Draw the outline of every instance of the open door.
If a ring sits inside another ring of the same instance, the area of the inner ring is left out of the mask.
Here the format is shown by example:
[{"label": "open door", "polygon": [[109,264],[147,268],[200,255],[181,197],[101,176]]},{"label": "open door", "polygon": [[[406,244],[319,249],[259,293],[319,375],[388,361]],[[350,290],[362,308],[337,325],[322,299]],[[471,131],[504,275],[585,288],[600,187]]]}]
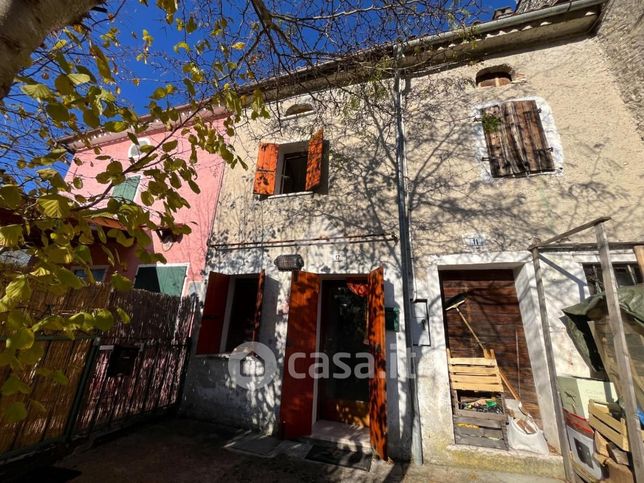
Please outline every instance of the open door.
[{"label": "open door", "polygon": [[[284,372],[282,386],[280,417],[282,428],[282,434],[285,439],[290,439],[310,434],[312,429],[312,420],[314,381],[309,375],[309,369],[315,361],[310,355],[316,351],[317,312],[320,287],[320,277],[316,274],[305,272],[293,272],[292,276],[288,320]],[[292,358],[295,353],[303,354]]]},{"label": "open door", "polygon": [[370,273],[368,279],[369,290],[368,297],[368,336],[370,351],[374,359],[374,376],[370,379],[369,390],[369,403],[370,439],[373,450],[382,460],[387,460],[387,415],[386,380],[386,357],[384,287],[384,269],[380,267]]},{"label": "open door", "polygon": [[210,272],[208,282],[206,296],[201,321],[196,350],[196,354],[216,354],[220,352],[222,333],[224,322],[230,276],[214,272]]}]

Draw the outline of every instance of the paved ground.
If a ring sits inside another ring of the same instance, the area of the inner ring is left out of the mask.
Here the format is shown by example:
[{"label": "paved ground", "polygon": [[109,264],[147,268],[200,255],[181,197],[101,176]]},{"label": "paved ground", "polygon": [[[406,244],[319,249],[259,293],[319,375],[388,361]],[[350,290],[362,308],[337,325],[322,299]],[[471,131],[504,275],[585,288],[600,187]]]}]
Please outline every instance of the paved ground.
[{"label": "paved ground", "polygon": [[26,481],[44,483],[75,482],[151,482],[155,483],[206,482],[317,482],[349,481],[353,482],[464,482],[543,483],[554,481],[505,473],[493,473],[434,466],[415,467],[374,462],[370,472],[314,462],[303,459],[310,448],[306,445],[265,441],[255,442],[249,446],[265,450],[268,457],[247,454],[224,447],[242,436],[239,432],[192,420],[175,419],[140,427],[86,450],[79,449],[55,465],[30,476]]}]

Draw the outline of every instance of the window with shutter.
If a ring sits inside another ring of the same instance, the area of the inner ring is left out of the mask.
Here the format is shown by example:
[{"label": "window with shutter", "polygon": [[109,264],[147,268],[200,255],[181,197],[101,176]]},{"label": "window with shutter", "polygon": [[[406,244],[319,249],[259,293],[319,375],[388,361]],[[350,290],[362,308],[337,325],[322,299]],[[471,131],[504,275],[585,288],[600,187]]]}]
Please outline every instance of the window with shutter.
[{"label": "window with shutter", "polygon": [[548,145],[537,104],[532,99],[522,101],[511,101],[481,109],[481,119],[483,126],[492,176],[496,177],[519,176],[524,176],[529,174],[554,171],[555,167],[551,149]]},{"label": "window with shutter", "polygon": [[308,142],[301,142],[278,145],[274,144],[262,144],[260,147],[253,193],[268,196],[279,194],[288,194],[319,190],[323,183],[324,161],[324,141],[323,130],[319,129]]},{"label": "window with shutter", "polygon": [[135,277],[134,288],[147,290],[153,292],[163,293],[168,295],[181,296],[183,291],[184,282],[188,266],[184,265],[168,266],[158,265],[156,266],[139,266]]},{"label": "window with shutter", "polygon": [[134,176],[126,178],[122,183],[115,186],[112,191],[112,197],[125,201],[133,201],[135,197],[140,180],[140,176]]}]

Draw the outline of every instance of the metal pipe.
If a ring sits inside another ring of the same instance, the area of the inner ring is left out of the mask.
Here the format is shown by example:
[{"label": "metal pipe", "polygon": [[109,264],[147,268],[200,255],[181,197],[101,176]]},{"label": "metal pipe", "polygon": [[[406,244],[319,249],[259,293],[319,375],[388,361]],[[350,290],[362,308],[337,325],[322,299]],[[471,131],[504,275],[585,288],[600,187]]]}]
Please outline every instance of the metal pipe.
[{"label": "metal pipe", "polygon": [[241,242],[225,244],[215,244],[211,245],[216,251],[227,251],[239,249],[251,249],[269,247],[279,247],[309,245],[319,245],[339,243],[354,243],[371,242],[375,239],[380,238],[380,241],[396,241],[396,236],[384,233],[376,234],[356,235],[333,237],[323,237],[303,239],[278,240],[270,241],[246,242]]},{"label": "metal pipe", "polygon": [[563,409],[557,385],[555,361],[552,345],[546,302],[546,298],[543,280],[543,274],[539,258],[539,248],[534,246],[531,250],[534,268],[541,320],[549,380],[551,393],[555,414],[560,450],[563,460],[566,479],[571,482],[576,481],[575,473],[573,469],[567,439],[564,418]]},{"label": "metal pipe", "polygon": [[[409,242],[410,236],[406,204],[405,169],[405,136],[402,109],[402,93],[400,87],[400,69],[398,64],[402,57],[402,48],[398,46],[396,56],[396,65],[394,79],[394,106],[396,118],[396,177],[399,224],[400,258],[400,265],[402,284],[406,345],[409,353],[413,355],[413,339],[411,330],[412,312],[412,301],[409,266],[411,258]],[[408,387],[410,399],[412,403],[411,413],[412,421],[412,441],[411,452],[413,460],[416,464],[423,464],[423,457],[420,416],[418,397],[415,359],[412,355],[409,359]]]}]

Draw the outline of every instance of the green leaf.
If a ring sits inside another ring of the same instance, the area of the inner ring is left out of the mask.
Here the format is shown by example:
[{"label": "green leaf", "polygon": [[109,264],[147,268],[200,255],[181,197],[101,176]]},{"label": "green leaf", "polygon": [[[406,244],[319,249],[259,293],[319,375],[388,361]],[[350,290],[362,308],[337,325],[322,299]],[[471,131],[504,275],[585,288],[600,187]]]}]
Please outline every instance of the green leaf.
[{"label": "green leaf", "polygon": [[62,370],[58,369],[53,372],[51,376],[54,382],[61,385],[65,385],[69,384],[69,380],[67,376],[64,374]]},{"label": "green leaf", "polygon": [[21,394],[30,394],[31,390],[30,386],[26,384],[13,374],[11,374],[7,379],[0,389],[0,393],[4,396],[9,396],[20,393]]},{"label": "green leaf", "polygon": [[27,411],[23,402],[16,401],[9,404],[4,410],[3,418],[5,422],[10,424],[18,422],[25,419],[27,416]]},{"label": "green leaf", "polygon": [[44,348],[42,343],[34,343],[32,347],[26,350],[23,350],[18,353],[18,360],[23,363],[32,366],[36,364],[40,361],[44,354]]},{"label": "green leaf", "polygon": [[164,152],[168,152],[172,151],[176,148],[178,144],[178,140],[174,139],[167,142],[162,145],[162,148]]},{"label": "green leaf", "polygon": [[104,128],[108,131],[112,132],[117,133],[124,131],[128,128],[128,123],[127,123],[123,121],[109,121],[104,124]]},{"label": "green leaf", "polygon": [[100,73],[106,81],[110,82],[114,81],[110,67],[107,59],[101,49],[98,46],[94,45],[90,47],[90,52],[94,57],[97,66]]},{"label": "green leaf", "polygon": [[35,336],[33,330],[30,328],[25,327],[21,327],[14,333],[9,336],[6,341],[6,348],[17,349],[21,350],[24,349],[28,349],[32,347],[35,340]]},{"label": "green leaf", "polygon": [[19,186],[11,184],[8,184],[0,186],[0,207],[5,208],[12,210],[18,208],[22,203],[22,192]]},{"label": "green leaf", "polygon": [[0,247],[14,248],[19,247],[24,240],[23,237],[23,231],[22,226],[18,225],[7,225],[3,226],[0,226]]},{"label": "green leaf", "polygon": [[92,111],[94,110],[85,110],[83,113],[83,120],[89,127],[93,128],[97,128],[100,124],[100,120],[98,116]]},{"label": "green leaf", "polygon": [[71,271],[63,267],[59,267],[55,272],[58,279],[61,285],[67,287],[71,288],[76,289],[83,287],[84,285],[83,281],[78,277]]},{"label": "green leaf", "polygon": [[149,191],[145,190],[147,191],[143,191],[140,193],[141,199],[144,205],[149,206],[150,206],[154,203],[154,199],[152,195]]},{"label": "green leaf", "polygon": [[61,104],[56,102],[57,103],[48,103],[46,107],[46,111],[52,119],[53,121],[58,122],[66,122],[70,120],[70,114],[68,110],[65,106]]},{"label": "green leaf", "polygon": [[30,298],[32,290],[26,277],[24,276],[20,276],[8,284],[5,290],[5,294],[1,300],[0,298],[0,311],[5,311],[16,306],[20,302],[26,301]]},{"label": "green leaf", "polygon": [[243,42],[237,42],[233,44],[232,45],[231,47],[236,50],[240,50],[244,48],[245,47],[245,43]]},{"label": "green leaf", "polygon": [[113,287],[117,290],[122,291],[127,291],[132,289],[133,285],[132,281],[128,278],[124,276],[119,273],[114,273],[111,278],[111,283]]},{"label": "green leaf", "polygon": [[184,49],[187,52],[191,51],[189,45],[184,41],[180,41],[182,42],[178,42],[174,47],[175,54],[176,52],[177,54],[180,49]]},{"label": "green leaf", "polygon": [[129,315],[122,308],[118,307],[117,306],[116,311],[119,317],[124,324],[129,324],[131,319]]},{"label": "green leaf", "polygon": [[112,313],[107,309],[102,308],[100,309],[96,309],[93,314],[94,316],[94,326],[100,330],[106,331],[112,328],[114,322],[114,318]]},{"label": "green leaf", "polygon": [[32,325],[32,320],[29,314],[21,310],[12,310],[8,315],[7,324],[10,329],[15,330],[25,326],[28,327]]},{"label": "green leaf", "polygon": [[90,82],[91,79],[89,75],[82,73],[69,73],[71,74],[67,74],[67,76],[74,85],[80,85],[85,83]]},{"label": "green leaf", "polygon": [[29,84],[21,86],[21,90],[27,95],[33,98],[38,99],[45,99],[53,97],[52,91],[44,84],[37,83],[35,84]]},{"label": "green leaf", "polygon": [[73,94],[75,92],[74,85],[71,81],[66,74],[61,74],[56,78],[54,83],[57,90],[60,94],[67,95]]},{"label": "green leaf", "polygon": [[37,201],[37,203],[42,213],[51,218],[66,218],[69,214],[70,208],[68,199],[60,195],[52,194],[40,197]]}]

